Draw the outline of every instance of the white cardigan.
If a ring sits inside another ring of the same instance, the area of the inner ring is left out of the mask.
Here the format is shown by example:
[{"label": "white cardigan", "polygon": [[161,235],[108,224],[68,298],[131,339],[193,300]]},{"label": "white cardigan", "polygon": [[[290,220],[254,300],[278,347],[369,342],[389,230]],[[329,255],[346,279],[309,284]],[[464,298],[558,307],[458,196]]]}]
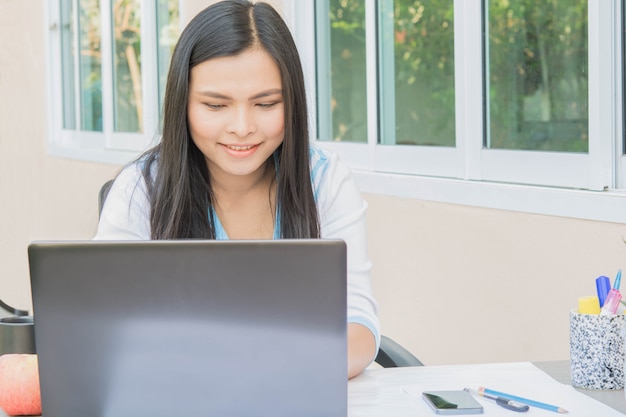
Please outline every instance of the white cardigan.
[{"label": "white cardigan", "polygon": [[[321,237],[343,239],[347,245],[348,283],[347,318],[348,322],[358,323],[368,327],[375,337],[377,349],[380,343],[380,332],[377,314],[377,304],[372,293],[370,273],[371,265],[367,250],[366,220],[365,216],[367,204],[362,198],[357,185],[348,167],[339,160],[336,154],[312,144],[310,149],[311,173],[314,195],[320,220]],[[107,196],[101,215],[95,240],[150,240],[149,207],[145,184],[141,172],[141,161],[125,167],[117,177]]]}]

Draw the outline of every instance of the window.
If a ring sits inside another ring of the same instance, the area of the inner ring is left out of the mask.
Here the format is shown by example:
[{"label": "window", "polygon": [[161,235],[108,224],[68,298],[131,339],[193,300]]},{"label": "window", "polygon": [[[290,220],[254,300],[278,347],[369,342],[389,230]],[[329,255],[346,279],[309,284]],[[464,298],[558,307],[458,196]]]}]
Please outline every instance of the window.
[{"label": "window", "polygon": [[492,0],[488,3],[487,54],[485,69],[487,74],[486,89],[487,116],[486,146],[493,149],[513,149],[587,153],[589,149],[588,134],[588,43],[587,0],[533,2]]},{"label": "window", "polygon": [[448,0],[430,0],[419,2],[411,0],[381,1],[379,15],[379,54],[380,58],[379,71],[381,106],[380,110],[381,128],[380,143],[388,145],[444,146],[455,147],[455,130],[454,109],[455,105],[454,62],[454,19],[453,2]]},{"label": "window", "polygon": [[347,142],[367,142],[367,108],[366,95],[367,91],[366,72],[365,14],[361,2],[353,0],[343,3],[337,0],[331,0],[327,2],[317,2],[317,14],[330,17],[318,23],[325,25],[324,32],[329,35],[320,39],[317,50],[317,70],[320,77],[324,77],[323,87],[318,90],[319,97],[317,107],[319,118],[319,136],[328,140]]},{"label": "window", "polygon": [[626,187],[622,110],[623,2],[504,0],[314,0],[298,3],[303,12],[315,15],[315,28],[306,36],[300,33],[299,42],[306,62],[315,61],[315,85],[309,90],[317,109],[314,134],[325,146],[335,149],[355,171],[363,191],[457,203],[611,221],[626,222]]},{"label": "window", "polygon": [[107,162],[124,163],[146,148],[157,133],[158,118],[169,60],[179,32],[178,0],[53,0],[49,3],[50,35],[50,118],[51,134],[49,150],[53,154]]}]

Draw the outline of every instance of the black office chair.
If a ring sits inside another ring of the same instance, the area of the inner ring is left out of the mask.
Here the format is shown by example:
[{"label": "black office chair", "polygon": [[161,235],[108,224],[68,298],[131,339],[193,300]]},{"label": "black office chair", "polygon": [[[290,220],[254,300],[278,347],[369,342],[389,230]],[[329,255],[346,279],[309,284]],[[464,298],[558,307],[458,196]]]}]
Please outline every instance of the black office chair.
[{"label": "black office chair", "polygon": [[379,351],[374,361],[385,368],[395,367],[424,366],[424,364],[409,351],[405,348],[387,336],[382,335]]},{"label": "black office chair", "polygon": [[[423,366],[423,363],[410,352],[402,346],[390,338],[383,335],[381,338],[380,348],[375,359],[376,363],[385,368],[394,367]],[[101,213],[106,198],[114,180],[109,180],[103,184],[99,192],[98,199],[99,213]]]},{"label": "black office chair", "polygon": [[100,214],[102,210],[105,201],[111,187],[114,181],[113,179],[106,181],[101,187],[98,196],[98,206],[99,210],[98,213]]}]

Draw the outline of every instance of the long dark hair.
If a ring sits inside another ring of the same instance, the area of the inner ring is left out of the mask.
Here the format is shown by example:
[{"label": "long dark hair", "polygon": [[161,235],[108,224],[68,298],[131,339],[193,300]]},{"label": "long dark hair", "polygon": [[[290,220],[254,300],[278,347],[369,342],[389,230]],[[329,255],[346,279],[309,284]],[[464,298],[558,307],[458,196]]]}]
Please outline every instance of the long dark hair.
[{"label": "long dark hair", "polygon": [[150,203],[151,239],[215,238],[215,226],[207,211],[214,203],[211,181],[204,157],[190,137],[187,121],[187,105],[189,90],[189,73],[194,66],[213,58],[238,55],[252,47],[261,47],[273,58],[281,73],[285,118],[284,139],[275,155],[279,168],[277,178],[277,204],[280,211],[280,229],[282,238],[320,238],[318,214],[313,195],[309,164],[308,116],[302,67],[295,43],[285,22],[270,5],[263,3],[252,3],[246,0],[225,0],[209,6],[192,19],[182,33],[174,50],[167,80],[164,101],[161,142],[144,154],[145,163],[143,171]]}]

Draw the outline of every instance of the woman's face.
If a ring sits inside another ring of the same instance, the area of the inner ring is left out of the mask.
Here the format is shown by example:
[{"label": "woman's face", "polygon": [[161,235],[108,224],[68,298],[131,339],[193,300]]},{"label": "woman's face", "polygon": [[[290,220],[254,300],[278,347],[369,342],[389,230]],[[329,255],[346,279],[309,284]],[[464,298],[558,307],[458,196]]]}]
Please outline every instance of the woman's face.
[{"label": "woman's face", "polygon": [[284,108],[280,70],[267,52],[260,48],[254,48],[235,56],[211,59],[197,65],[191,70],[189,86],[188,123],[192,140],[203,154],[212,176],[216,177],[260,175],[264,170],[264,165],[267,160],[283,141],[284,133]]}]

